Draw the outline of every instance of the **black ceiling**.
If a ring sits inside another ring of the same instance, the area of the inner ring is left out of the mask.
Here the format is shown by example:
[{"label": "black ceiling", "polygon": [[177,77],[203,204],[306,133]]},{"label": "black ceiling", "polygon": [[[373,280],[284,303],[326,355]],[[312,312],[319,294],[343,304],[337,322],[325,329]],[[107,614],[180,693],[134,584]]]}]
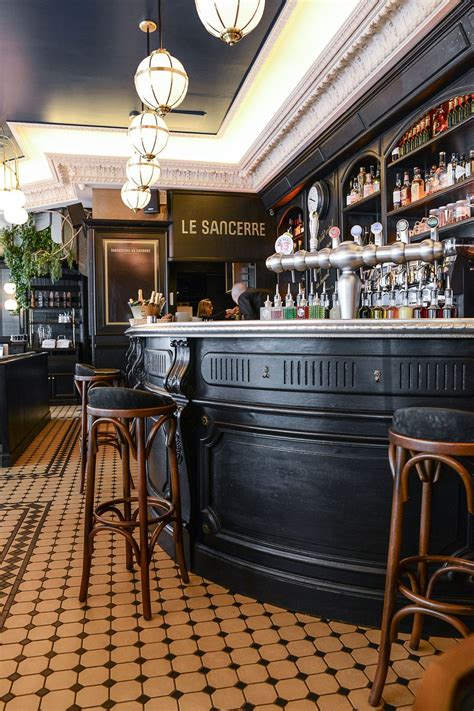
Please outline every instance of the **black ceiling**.
[{"label": "black ceiling", "polygon": [[[138,28],[139,20],[157,17],[157,3],[152,0],[0,0],[0,121],[12,121],[126,127],[130,110],[140,108],[133,81],[134,73],[139,62],[146,54],[146,37]],[[217,132],[262,44],[284,4],[284,0],[267,0],[264,15],[258,27],[233,48],[207,33],[197,16],[194,0],[162,0],[163,46],[182,62],[189,76],[189,91],[179,110],[205,112],[203,116],[175,112],[166,120],[172,130],[206,133]],[[158,32],[151,36],[151,49],[158,47]]]}]

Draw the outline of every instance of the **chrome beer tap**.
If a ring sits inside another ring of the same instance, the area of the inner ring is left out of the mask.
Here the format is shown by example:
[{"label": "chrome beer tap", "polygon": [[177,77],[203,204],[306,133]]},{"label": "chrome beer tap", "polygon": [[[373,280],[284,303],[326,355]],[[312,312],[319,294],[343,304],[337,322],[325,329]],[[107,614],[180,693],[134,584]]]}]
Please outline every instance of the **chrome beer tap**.
[{"label": "chrome beer tap", "polygon": [[[267,258],[266,265],[269,270],[278,273],[289,270],[302,271],[318,267],[324,269],[336,268],[341,271],[338,284],[341,315],[341,319],[351,319],[356,317],[360,296],[361,284],[358,272],[362,266],[372,267],[390,262],[399,265],[418,260],[430,264],[443,257],[455,253],[455,248],[438,240],[438,218],[430,217],[427,221],[431,231],[431,238],[415,244],[398,241],[388,245],[369,244],[363,247],[350,240],[344,241],[334,248],[326,248],[313,253],[301,250],[289,256],[276,253]],[[377,236],[380,241],[380,231],[377,225]]]}]

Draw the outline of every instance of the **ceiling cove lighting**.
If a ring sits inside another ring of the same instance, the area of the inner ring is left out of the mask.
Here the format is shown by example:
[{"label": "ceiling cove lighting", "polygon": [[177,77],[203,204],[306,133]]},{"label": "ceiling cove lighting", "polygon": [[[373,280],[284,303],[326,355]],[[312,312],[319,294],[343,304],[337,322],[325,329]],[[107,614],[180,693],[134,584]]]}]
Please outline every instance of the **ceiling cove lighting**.
[{"label": "ceiling cove lighting", "polygon": [[[160,48],[150,53],[148,47],[147,56],[139,65],[135,74],[135,86],[139,97],[144,104],[164,115],[181,104],[185,97],[188,89],[188,76],[181,62],[170,54],[163,46],[162,37],[161,0],[158,0],[158,24]],[[147,33],[147,41],[151,32],[156,31],[157,25],[152,21],[146,20],[140,24],[140,29]]]},{"label": "ceiling cove lighting", "polygon": [[252,31],[258,25],[264,12],[265,0],[195,0],[196,8],[200,19],[207,31],[231,46],[235,44]]},{"label": "ceiling cove lighting", "polygon": [[26,200],[25,194],[20,188],[19,176],[18,157],[15,145],[11,139],[6,135],[4,131],[0,131],[0,211],[4,213],[4,219],[12,224],[20,225],[25,223],[28,219],[28,214],[24,207]]}]

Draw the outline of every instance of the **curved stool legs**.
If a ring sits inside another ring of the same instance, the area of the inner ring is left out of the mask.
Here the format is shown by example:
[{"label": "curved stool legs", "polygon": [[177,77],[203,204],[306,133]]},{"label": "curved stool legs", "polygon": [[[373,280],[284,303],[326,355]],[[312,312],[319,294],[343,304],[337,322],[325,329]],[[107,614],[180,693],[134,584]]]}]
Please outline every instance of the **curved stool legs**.
[{"label": "curved stool legs", "polygon": [[[103,529],[122,534],[125,538],[126,568],[132,570],[134,556],[140,569],[143,613],[145,619],[151,619],[150,568],[154,547],[159,535],[169,522],[173,527],[173,537],[178,565],[183,582],[189,582],[184,553],[179,478],[176,450],[176,415],[168,409],[153,427],[150,435],[146,439],[145,418],[134,413],[135,420],[134,440],[128,427],[128,417],[90,416],[88,443],[84,534],[83,567],[79,598],[82,603],[86,600],[88,588],[95,535]],[[94,508],[96,456],[98,440],[97,435],[99,425],[109,423],[114,426],[119,437],[122,459],[122,476],[123,498],[105,502]],[[166,427],[165,433],[170,475],[172,501],[148,496],[146,470],[147,457],[156,433]],[[137,461],[137,496],[131,498],[130,451]],[[106,513],[114,513],[114,519],[107,518]],[[155,526],[153,533],[149,532],[150,524]],[[137,502],[137,509],[132,511],[133,502]],[[137,540],[132,533],[137,529]]]}]

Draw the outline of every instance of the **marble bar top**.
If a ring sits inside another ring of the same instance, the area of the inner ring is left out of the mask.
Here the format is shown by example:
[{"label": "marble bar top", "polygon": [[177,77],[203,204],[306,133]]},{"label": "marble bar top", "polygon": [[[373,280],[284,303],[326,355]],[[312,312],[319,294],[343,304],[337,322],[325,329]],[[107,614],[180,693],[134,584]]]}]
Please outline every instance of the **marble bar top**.
[{"label": "marble bar top", "polygon": [[130,327],[126,332],[129,337],[164,336],[175,338],[214,337],[231,338],[277,337],[292,338],[296,337],[311,338],[317,337],[340,338],[451,338],[474,339],[474,318],[460,319],[387,320],[376,321],[368,320],[321,320],[233,321],[181,322],[177,323],[161,322]]}]

